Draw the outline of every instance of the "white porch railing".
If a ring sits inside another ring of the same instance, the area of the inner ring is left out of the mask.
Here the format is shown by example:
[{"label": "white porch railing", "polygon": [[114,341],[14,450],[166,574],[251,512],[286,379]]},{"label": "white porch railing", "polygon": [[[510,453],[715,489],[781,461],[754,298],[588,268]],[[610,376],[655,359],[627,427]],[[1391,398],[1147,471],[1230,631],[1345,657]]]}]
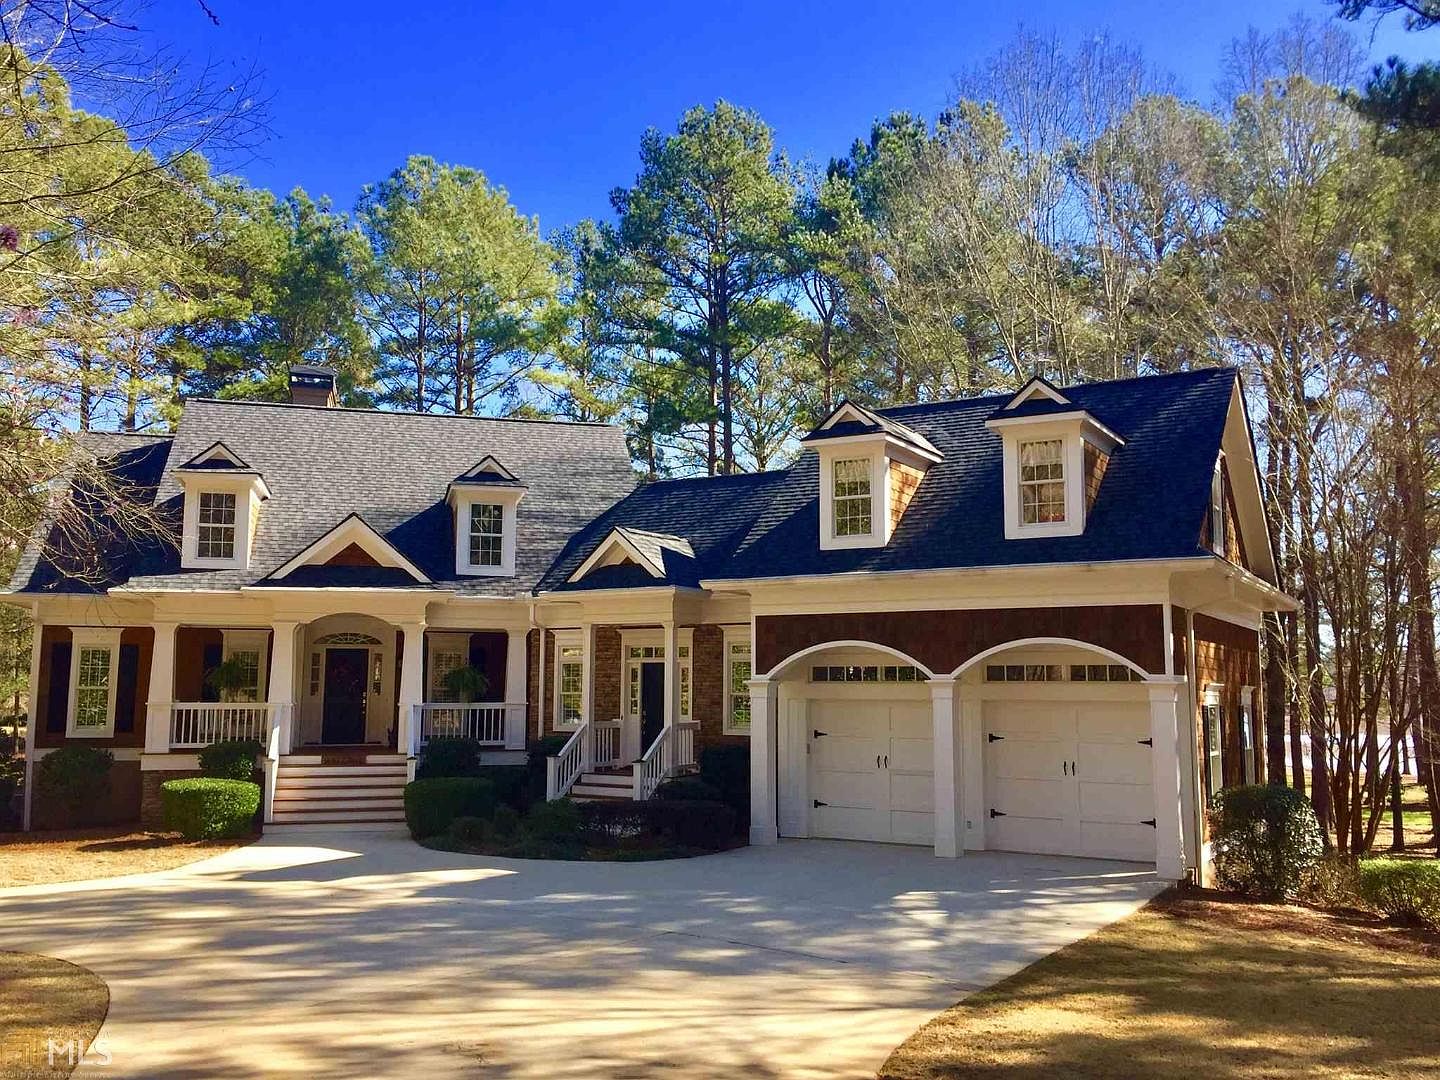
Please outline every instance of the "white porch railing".
[{"label": "white porch railing", "polygon": [[277,707],[268,703],[174,703],[169,706],[170,749],[198,749],[223,740],[253,739],[267,745],[270,738],[272,713]]},{"label": "white porch railing", "polygon": [[506,749],[525,749],[526,707],[523,703],[490,704],[423,703],[416,708],[419,746],[424,746],[431,738],[463,738]]},{"label": "white porch railing", "polygon": [[671,726],[663,727],[642,758],[633,764],[633,797],[637,802],[649,799],[664,780],[695,764],[694,737],[698,724],[694,722],[684,722]]},{"label": "white porch railing", "polygon": [[589,720],[583,720],[556,756],[547,757],[547,801],[554,801],[565,796],[580,777],[593,766],[591,728]]},{"label": "white porch railing", "polygon": [[593,724],[592,763],[595,768],[605,768],[617,766],[621,760],[621,744],[623,729],[623,722],[617,718],[611,720],[597,721]]}]

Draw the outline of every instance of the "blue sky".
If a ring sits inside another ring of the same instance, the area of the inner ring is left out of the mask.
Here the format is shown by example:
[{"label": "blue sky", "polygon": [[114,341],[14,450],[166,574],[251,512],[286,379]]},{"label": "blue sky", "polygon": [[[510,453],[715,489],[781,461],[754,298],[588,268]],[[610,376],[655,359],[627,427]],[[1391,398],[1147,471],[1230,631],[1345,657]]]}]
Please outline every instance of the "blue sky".
[{"label": "blue sky", "polygon": [[[363,184],[382,178],[415,152],[481,169],[548,232],[583,217],[608,214],[608,191],[634,178],[639,137],[647,126],[671,129],[686,107],[725,98],[759,111],[792,155],[821,163],[845,150],[875,119],[899,108],[933,115],[944,102],[956,75],[1005,42],[1022,21],[1035,30],[1056,30],[1069,42],[1103,31],[1139,44],[1151,64],[1177,74],[1188,96],[1209,102],[1225,45],[1250,25],[1273,30],[1297,10],[1327,20],[1334,9],[1320,0],[1215,0],[1201,4],[1035,0],[1025,5],[918,0],[903,5],[860,0],[668,5],[619,2],[431,2],[206,0],[221,22],[212,25],[195,0],[153,0],[142,27],[197,62],[259,66],[270,103],[271,135],[254,157],[233,170],[280,193],[299,186],[349,209]],[[1440,58],[1440,30],[1408,35],[1394,18],[1353,28],[1378,62],[1388,55]]]}]

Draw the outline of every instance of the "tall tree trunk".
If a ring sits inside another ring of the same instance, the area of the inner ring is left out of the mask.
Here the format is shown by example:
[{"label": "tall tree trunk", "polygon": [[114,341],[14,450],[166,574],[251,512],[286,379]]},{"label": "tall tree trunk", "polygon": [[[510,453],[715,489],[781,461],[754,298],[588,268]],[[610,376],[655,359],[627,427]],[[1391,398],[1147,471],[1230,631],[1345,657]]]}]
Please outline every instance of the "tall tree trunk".
[{"label": "tall tree trunk", "polygon": [[1309,790],[1303,741],[1303,727],[1299,680],[1300,664],[1298,618],[1297,613],[1291,612],[1284,617],[1287,662],[1291,677],[1287,691],[1291,761],[1291,786],[1303,795]]},{"label": "tall tree trunk", "polygon": [[[1415,454],[1413,440],[1406,440],[1397,458],[1396,485],[1405,524],[1405,570],[1411,603],[1417,674],[1419,734],[1416,747],[1416,772],[1425,788],[1437,836],[1440,840],[1440,746],[1436,745],[1435,733],[1440,722],[1440,672],[1437,668],[1433,587],[1430,565],[1433,550],[1427,513],[1423,466],[1424,458]],[[1440,842],[1435,853],[1440,858]]]},{"label": "tall tree trunk", "polygon": [[1264,680],[1266,780],[1271,784],[1285,785],[1286,775],[1285,686],[1285,674],[1283,666],[1284,636],[1278,613],[1268,612],[1263,615],[1263,625],[1265,652]]}]

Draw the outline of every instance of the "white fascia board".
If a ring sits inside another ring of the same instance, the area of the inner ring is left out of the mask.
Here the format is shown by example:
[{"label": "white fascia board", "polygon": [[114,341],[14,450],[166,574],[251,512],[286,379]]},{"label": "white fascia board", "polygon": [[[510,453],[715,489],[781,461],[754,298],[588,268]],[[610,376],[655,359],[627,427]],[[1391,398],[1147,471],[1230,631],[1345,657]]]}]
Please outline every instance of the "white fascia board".
[{"label": "white fascia board", "polygon": [[1007,410],[1015,408],[1034,397],[1038,395],[1058,404],[1071,404],[1070,399],[1039,376],[1032,376],[1003,408]]},{"label": "white fascia board", "polygon": [[885,431],[828,438],[818,438],[801,441],[801,445],[818,451],[827,447],[839,447],[883,443],[887,455],[899,458],[913,457],[926,464],[933,464],[942,460],[942,456],[938,453],[899,438]]},{"label": "white fascia board", "polygon": [[992,430],[1000,430],[1008,428],[1049,423],[1081,424],[1110,442],[1115,446],[1125,446],[1125,440],[1089,413],[1081,408],[1071,411],[1060,413],[1048,413],[1032,416],[990,418],[985,421],[985,426]]},{"label": "white fascia board", "polygon": [[384,566],[402,569],[420,583],[430,584],[432,580],[371,526],[357,515],[351,515],[305,548],[268,575],[272,579],[282,578],[302,566],[323,563],[336,553],[353,544],[360,547]]},{"label": "white fascia board", "polygon": [[594,569],[617,547],[655,578],[664,578],[664,568],[641,552],[620,528],[612,530],[590,555],[566,581],[572,583],[579,582]]}]

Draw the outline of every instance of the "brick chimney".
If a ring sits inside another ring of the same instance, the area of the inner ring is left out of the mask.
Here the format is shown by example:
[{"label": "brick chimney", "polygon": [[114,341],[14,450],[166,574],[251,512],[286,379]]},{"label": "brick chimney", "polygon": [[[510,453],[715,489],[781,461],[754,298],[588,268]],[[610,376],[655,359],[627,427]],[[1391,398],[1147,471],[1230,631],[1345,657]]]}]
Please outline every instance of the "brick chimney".
[{"label": "brick chimney", "polygon": [[338,404],[336,389],[336,374],[332,369],[313,365],[292,365],[289,370],[289,387],[292,404],[334,407]]}]

